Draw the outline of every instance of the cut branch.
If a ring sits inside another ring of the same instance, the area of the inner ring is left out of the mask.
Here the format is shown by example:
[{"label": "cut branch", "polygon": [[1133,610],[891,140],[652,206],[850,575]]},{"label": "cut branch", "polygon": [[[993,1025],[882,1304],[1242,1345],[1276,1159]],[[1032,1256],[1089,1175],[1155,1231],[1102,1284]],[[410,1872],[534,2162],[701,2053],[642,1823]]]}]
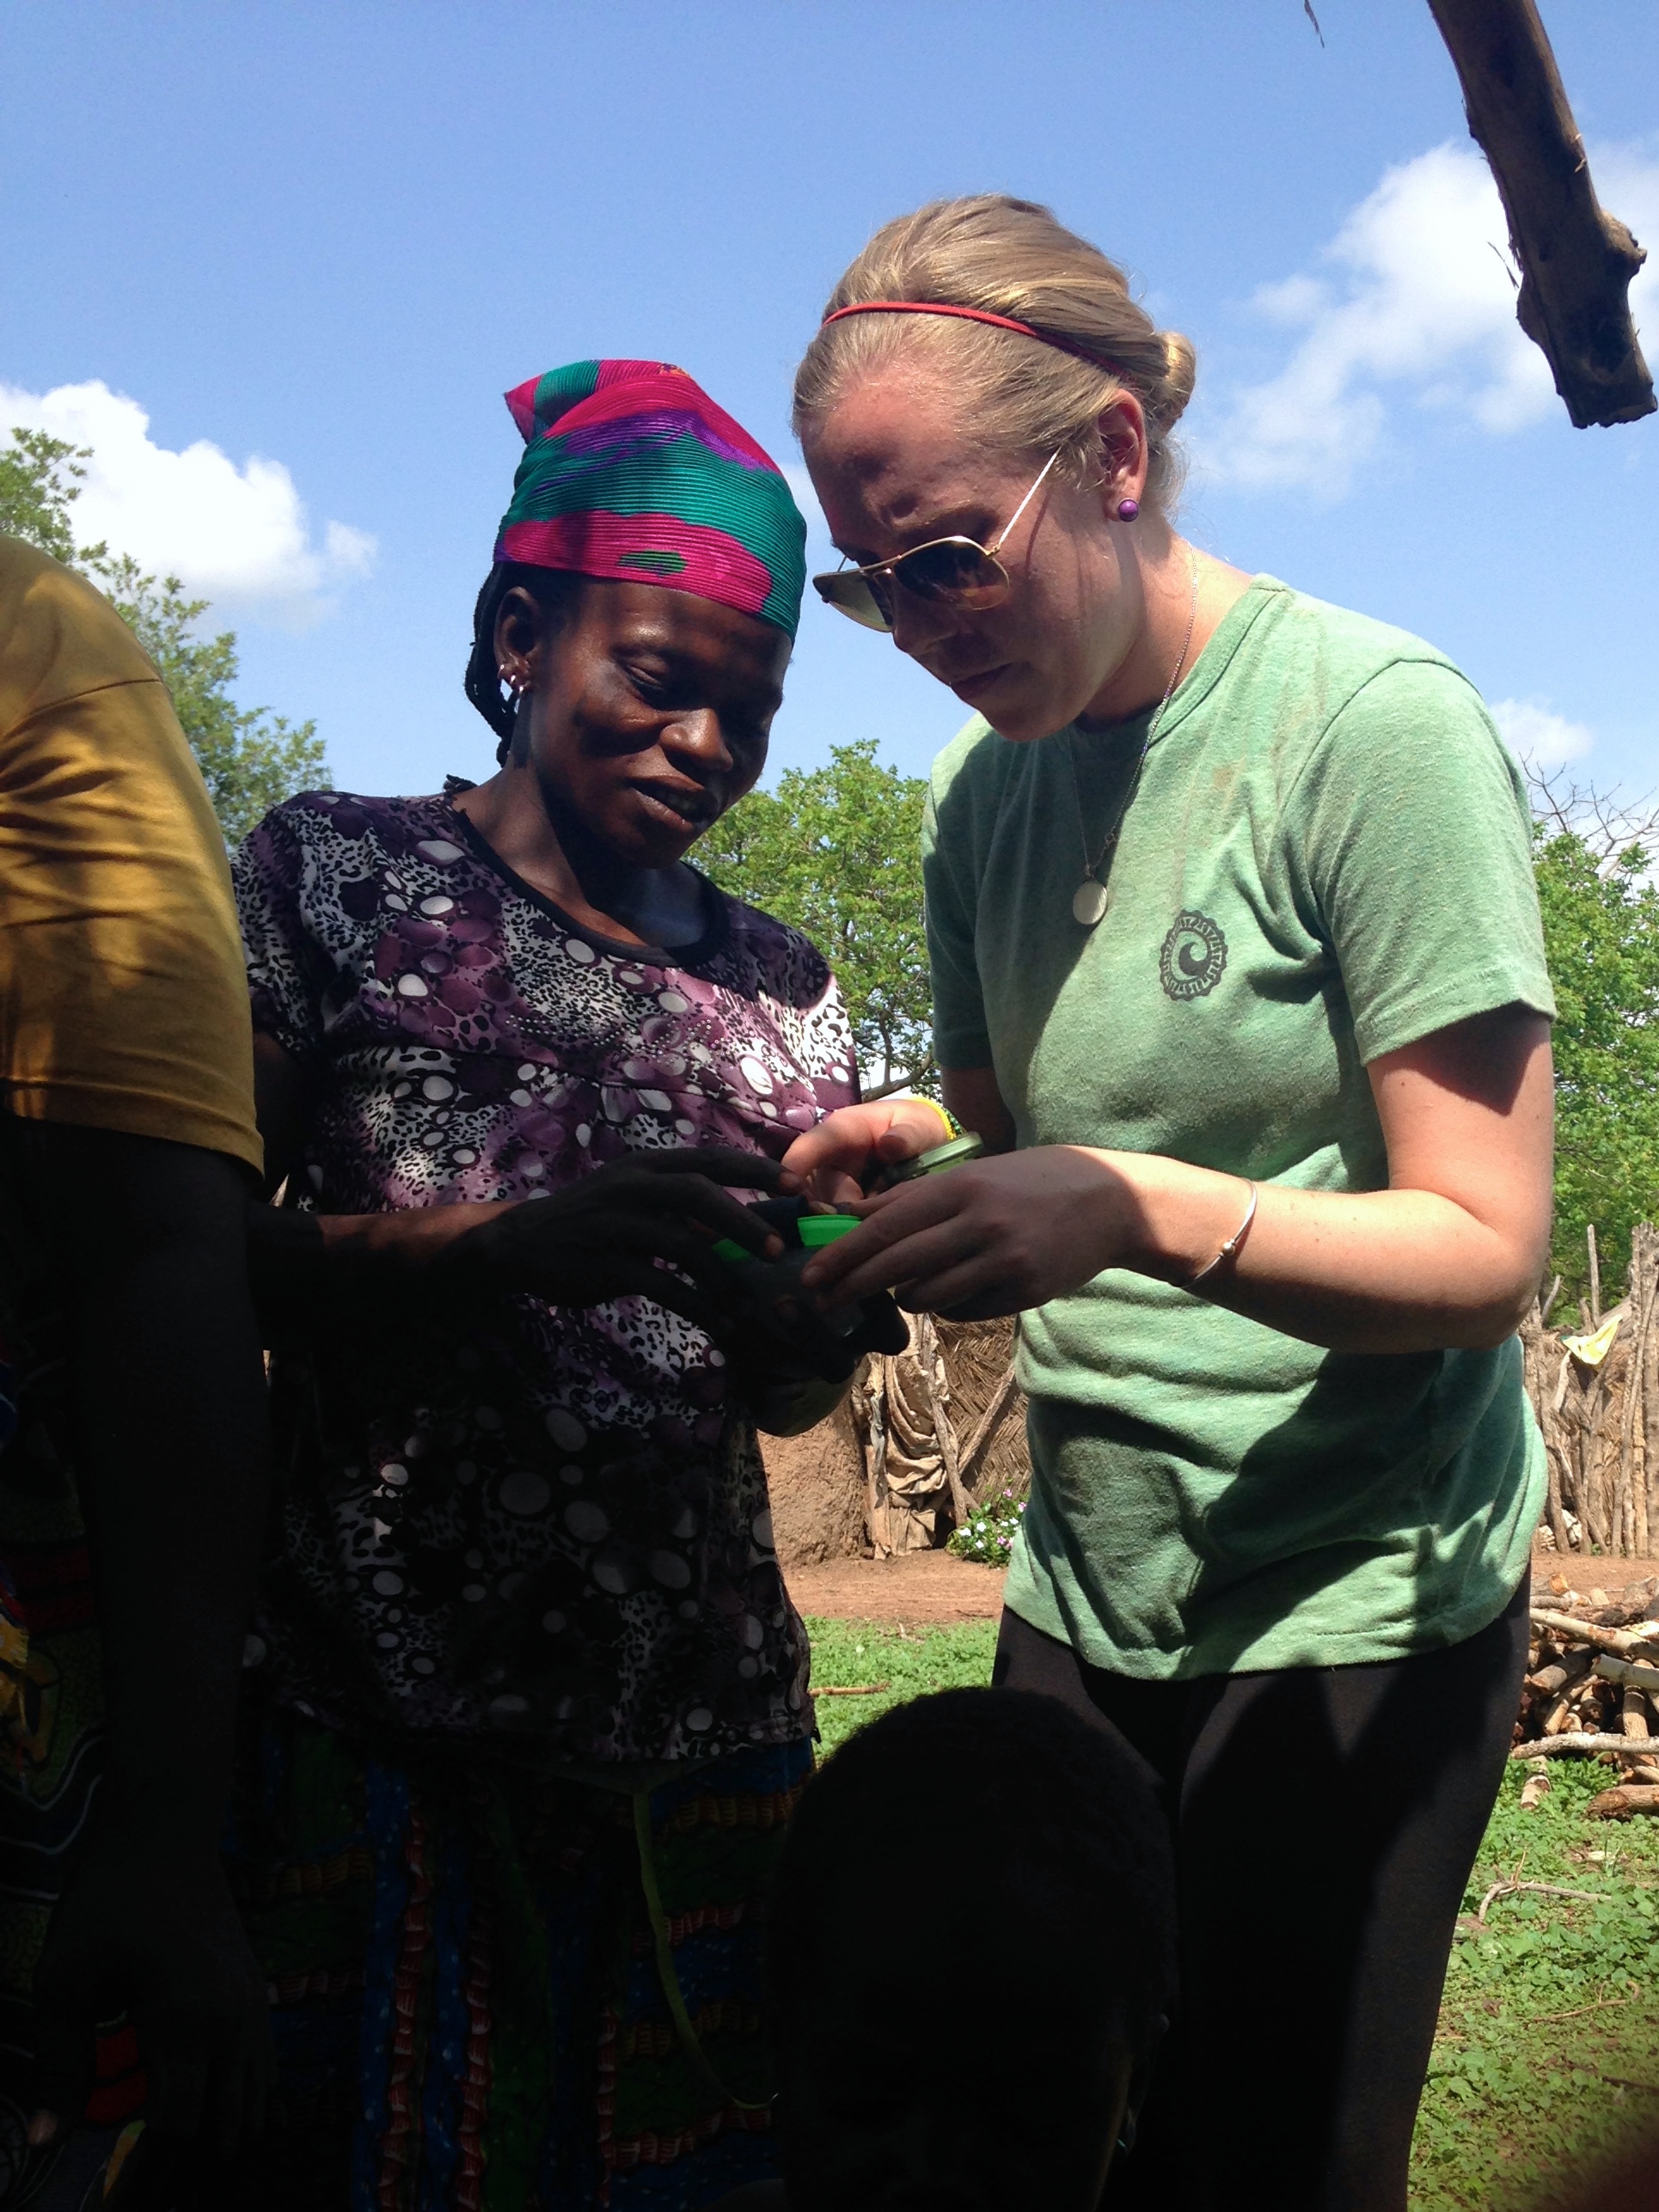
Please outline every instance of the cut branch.
[{"label": "cut branch", "polygon": [[1653,1648],[1653,1635],[1637,1630],[1606,1628],[1548,1609],[1534,1607],[1529,1616],[1534,1625],[1544,1629],[1558,1640],[1570,1640],[1618,1659],[1638,1658]]},{"label": "cut branch", "polygon": [[1604,1732],[1570,1732],[1546,1738],[1528,1739],[1514,1745],[1508,1756],[1511,1762],[1558,1756],[1610,1754],[1613,1758],[1648,1762],[1653,1758],[1654,1746],[1651,1742]]},{"label": "cut branch", "polygon": [[1544,352],[1575,428],[1631,422],[1656,410],[1654,388],[1631,317],[1627,288],[1647,256],[1625,224],[1601,207],[1589,174],[1587,158],[1534,0],[1429,0],[1462,87],[1470,131],[1488,159],[1508,219],[1512,252],[1521,271],[1516,314],[1523,331]]},{"label": "cut branch", "polygon": [[1585,1809],[1587,1817],[1599,1818],[1624,1818],[1634,1814],[1659,1814],[1659,1787],[1638,1784],[1620,1784],[1597,1794]]},{"label": "cut branch", "polygon": [[1624,1685],[1626,1690],[1659,1691],[1659,1667],[1604,1655],[1596,1659],[1594,1671],[1599,1677]]}]

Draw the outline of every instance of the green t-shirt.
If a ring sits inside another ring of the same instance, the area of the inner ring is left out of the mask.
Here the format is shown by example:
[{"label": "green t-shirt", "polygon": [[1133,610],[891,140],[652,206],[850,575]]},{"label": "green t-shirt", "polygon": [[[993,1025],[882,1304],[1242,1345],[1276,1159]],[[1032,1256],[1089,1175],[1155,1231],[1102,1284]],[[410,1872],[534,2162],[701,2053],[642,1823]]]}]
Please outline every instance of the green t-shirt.
[{"label": "green t-shirt", "polygon": [[[1073,920],[1071,895],[1115,819],[1150,718],[1017,745],[976,719],[935,763],[923,846],[939,1058],[946,1067],[993,1066],[1022,1146],[1073,1143],[1160,1154],[1292,1188],[1346,1192],[1386,1187],[1387,1156],[1364,1065],[1452,1023],[1514,1002],[1552,1014],[1521,777],[1471,685],[1442,655],[1410,636],[1260,577],[1230,609],[1170,703],[1146,761],[1111,870],[1111,909],[1093,931]],[[1520,1347],[1373,1356],[1325,1351],[1135,1273],[1115,1270],[1022,1317],[1020,1378],[1029,1394],[1034,1486],[1007,1586],[1010,1609],[1098,1665],[1144,1679],[1389,1659],[1464,1639],[1498,1615],[1524,1571],[1545,1481],[1542,1446],[1522,1391]]]}]

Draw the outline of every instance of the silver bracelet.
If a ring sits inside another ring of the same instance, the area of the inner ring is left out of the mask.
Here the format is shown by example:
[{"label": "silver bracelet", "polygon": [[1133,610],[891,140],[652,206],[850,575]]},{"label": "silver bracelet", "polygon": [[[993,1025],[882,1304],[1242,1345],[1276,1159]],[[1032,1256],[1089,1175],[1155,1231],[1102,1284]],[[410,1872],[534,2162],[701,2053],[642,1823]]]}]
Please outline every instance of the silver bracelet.
[{"label": "silver bracelet", "polygon": [[1193,1290],[1228,1261],[1234,1257],[1243,1243],[1256,1215],[1259,1194],[1258,1185],[1252,1180],[1249,1184],[1249,1200],[1245,1214],[1237,1230],[1221,1247],[1214,1257],[1181,1286],[1189,1291]]}]

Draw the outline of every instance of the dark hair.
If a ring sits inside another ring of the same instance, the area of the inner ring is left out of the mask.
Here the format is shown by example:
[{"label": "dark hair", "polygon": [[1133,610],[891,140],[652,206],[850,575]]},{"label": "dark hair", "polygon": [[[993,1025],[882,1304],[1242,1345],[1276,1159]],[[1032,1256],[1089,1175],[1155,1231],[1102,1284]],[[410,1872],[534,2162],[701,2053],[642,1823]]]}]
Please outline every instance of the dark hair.
[{"label": "dark hair", "polygon": [[463,680],[465,696],[498,736],[497,760],[505,762],[511,749],[516,726],[517,702],[501,686],[494,639],[496,623],[503,601],[515,587],[529,590],[548,616],[562,613],[574,596],[582,579],[572,573],[514,563],[493,565],[479,592],[474,607],[473,642]]},{"label": "dark hair", "polygon": [[793,2016],[814,2004],[811,1983],[844,1934],[834,1922],[835,1905],[876,1865],[948,1874],[957,1892],[972,1887],[1001,1917],[1032,1920],[1055,1931],[1096,2002],[1114,2007],[1130,2045],[1138,2048],[1170,2004],[1175,1979],[1174,1880],[1171,1841],[1149,1769],[1120,1737],[1090,1725],[1055,1699],[1031,1692],[963,1688],[928,1696],[892,1710],[854,1736],[808,1785],[788,1831],[768,1911],[768,1973],[774,2031],[784,2047]]}]

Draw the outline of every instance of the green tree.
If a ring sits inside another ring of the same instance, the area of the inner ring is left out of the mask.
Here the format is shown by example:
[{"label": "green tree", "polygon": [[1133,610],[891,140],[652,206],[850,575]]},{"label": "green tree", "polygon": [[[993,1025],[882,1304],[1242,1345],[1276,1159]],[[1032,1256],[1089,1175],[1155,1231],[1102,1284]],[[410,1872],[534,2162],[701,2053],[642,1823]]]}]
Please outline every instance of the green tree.
[{"label": "green tree", "polygon": [[1637,1223],[1659,1220],[1659,892],[1647,878],[1650,850],[1639,841],[1598,851],[1607,841],[1587,826],[1563,827],[1540,825],[1534,859],[1548,960],[1558,1001],[1554,1046],[1557,1076],[1556,1219],[1552,1261],[1570,1297],[1583,1296],[1589,1275],[1585,1228],[1596,1227],[1605,1291],[1614,1294],[1627,1269],[1631,1230]]},{"label": "green tree", "polygon": [[927,783],[878,764],[873,739],[832,748],[830,764],[815,771],[786,770],[774,792],[755,791],[722,818],[696,852],[697,860],[723,889],[803,931],[821,949],[835,970],[848,1008],[860,1060],[875,1094],[911,1083],[926,1091],[934,1088],[929,981],[922,912],[920,837]]},{"label": "green tree", "polygon": [[235,632],[204,636],[199,626],[210,602],[187,598],[179,578],[150,576],[129,556],[112,556],[105,544],[81,547],[76,541],[71,512],[89,453],[40,432],[13,429],[9,447],[0,449],[0,530],[25,539],[85,575],[102,590],[136,635],[168,688],[229,844],[236,846],[270,808],[300,789],[327,787],[330,778],[324,748],[312,720],[297,725],[266,709],[239,709],[232,694],[240,668]]},{"label": "green tree", "polygon": [[105,549],[101,546],[79,555],[68,513],[86,471],[79,463],[84,455],[65,442],[52,438],[46,433],[13,427],[9,447],[0,449],[0,529],[27,541],[68,566],[80,558],[100,558]]}]

